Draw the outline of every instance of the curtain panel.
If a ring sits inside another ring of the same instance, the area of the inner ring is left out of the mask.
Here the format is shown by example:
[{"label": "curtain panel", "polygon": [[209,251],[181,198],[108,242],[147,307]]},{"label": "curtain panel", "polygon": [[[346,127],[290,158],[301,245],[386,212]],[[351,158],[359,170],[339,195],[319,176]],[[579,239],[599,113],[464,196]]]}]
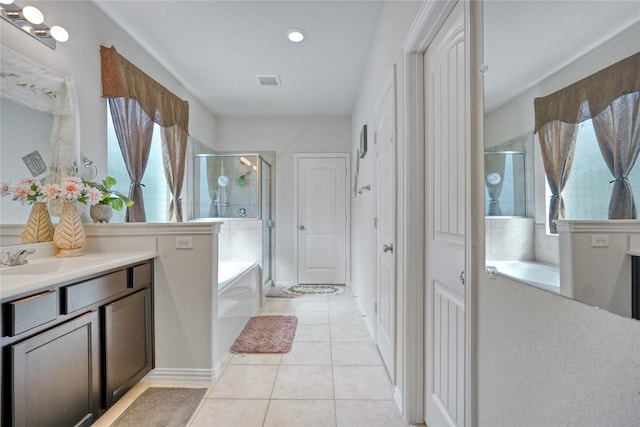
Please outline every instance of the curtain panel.
[{"label": "curtain panel", "polygon": [[[182,100],[153,79],[118,53],[114,47],[109,48],[101,46],[103,97],[111,99],[127,99],[124,103],[109,103],[113,106],[124,106],[131,100],[139,105],[142,111],[150,120],[151,126],[153,121],[163,128],[161,138],[164,171],[171,197],[169,209],[169,222],[182,222],[181,192],[184,180],[188,131],[189,106],[187,102]],[[135,115],[126,118],[120,117],[118,121],[133,123],[137,121],[145,128],[134,132],[132,129],[117,134],[119,142],[131,180],[131,192],[136,212],[129,215],[128,207],[125,221],[145,221],[145,216],[140,184],[146,165],[149,150],[146,146],[146,135],[148,131],[150,144],[151,133],[146,129],[147,124],[140,122],[141,113],[130,106],[126,109]],[[131,156],[133,152],[146,154],[139,156]],[[145,134],[145,138],[139,138],[136,133]],[[138,207],[137,197],[141,201]],[[133,147],[127,146],[134,143]]]}]

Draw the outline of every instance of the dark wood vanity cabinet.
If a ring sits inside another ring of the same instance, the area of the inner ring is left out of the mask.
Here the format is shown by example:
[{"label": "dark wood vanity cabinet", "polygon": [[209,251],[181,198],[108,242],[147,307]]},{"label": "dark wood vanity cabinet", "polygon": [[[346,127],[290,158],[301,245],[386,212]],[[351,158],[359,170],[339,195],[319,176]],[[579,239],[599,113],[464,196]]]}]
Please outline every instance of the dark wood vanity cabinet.
[{"label": "dark wood vanity cabinet", "polygon": [[99,404],[99,349],[98,314],[94,311],[73,320],[67,322],[11,346],[12,378],[13,421],[11,425],[18,426],[89,426],[96,420],[100,411]]},{"label": "dark wood vanity cabinet", "polygon": [[2,397],[0,426],[40,426],[65,427],[90,425],[137,382],[153,368],[153,296],[152,260],[75,281],[3,300],[0,306],[1,351],[0,355]]},{"label": "dark wood vanity cabinet", "polygon": [[152,369],[152,353],[153,339],[152,335],[151,296],[150,289],[146,289],[102,307],[104,317],[103,328],[104,343],[105,405],[107,409]]}]

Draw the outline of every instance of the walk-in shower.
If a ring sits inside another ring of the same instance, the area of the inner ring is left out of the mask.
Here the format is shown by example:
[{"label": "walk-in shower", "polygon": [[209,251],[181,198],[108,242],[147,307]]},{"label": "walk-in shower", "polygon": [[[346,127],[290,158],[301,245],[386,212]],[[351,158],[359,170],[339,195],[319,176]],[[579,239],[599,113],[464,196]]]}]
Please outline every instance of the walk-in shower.
[{"label": "walk-in shower", "polygon": [[273,250],[274,246],[273,217],[274,185],[272,164],[264,158],[263,154],[249,153],[218,153],[214,154],[193,154],[193,183],[191,212],[193,220],[219,219],[224,221],[220,235],[219,260],[225,262],[246,262],[251,261],[259,263],[262,268],[262,280],[263,286],[271,283],[273,272]]}]

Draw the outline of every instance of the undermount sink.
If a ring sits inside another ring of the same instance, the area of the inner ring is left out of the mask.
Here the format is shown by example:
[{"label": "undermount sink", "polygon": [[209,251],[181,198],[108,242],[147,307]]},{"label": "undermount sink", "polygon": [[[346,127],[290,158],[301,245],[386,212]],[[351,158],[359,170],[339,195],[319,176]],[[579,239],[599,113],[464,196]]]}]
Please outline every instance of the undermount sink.
[{"label": "undermount sink", "polygon": [[[37,259],[29,261],[25,264],[17,266],[4,267],[0,269],[0,276],[29,275],[42,275],[56,273],[77,268],[87,265],[89,260],[96,261],[100,257],[92,256],[81,256],[73,258],[47,258]],[[106,260],[108,257],[101,257]]]}]

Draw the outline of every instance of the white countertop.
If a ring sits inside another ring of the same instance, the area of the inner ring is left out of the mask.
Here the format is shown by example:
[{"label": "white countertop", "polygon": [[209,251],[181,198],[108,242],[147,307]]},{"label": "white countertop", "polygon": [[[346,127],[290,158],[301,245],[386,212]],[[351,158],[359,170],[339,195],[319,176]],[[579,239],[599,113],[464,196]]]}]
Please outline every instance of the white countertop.
[{"label": "white countertop", "polygon": [[21,266],[5,267],[0,268],[0,300],[16,295],[41,289],[64,282],[79,279],[91,275],[130,264],[154,258],[159,254],[152,251],[111,251],[102,252],[89,252],[79,256],[66,258],[47,257],[30,259],[27,264]]}]

